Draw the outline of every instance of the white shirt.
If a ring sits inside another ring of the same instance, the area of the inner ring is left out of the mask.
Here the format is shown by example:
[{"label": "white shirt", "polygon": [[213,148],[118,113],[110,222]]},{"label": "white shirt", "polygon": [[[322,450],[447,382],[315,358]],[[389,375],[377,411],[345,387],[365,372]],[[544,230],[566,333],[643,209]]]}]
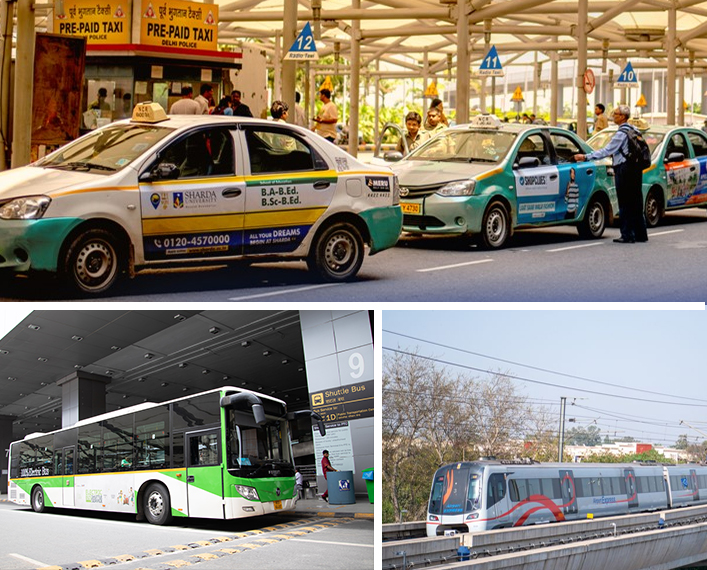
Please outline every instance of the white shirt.
[{"label": "white shirt", "polygon": [[184,98],[175,102],[169,110],[169,114],[195,114],[193,115],[201,114],[201,108],[199,104],[194,100],[189,98]]},{"label": "white shirt", "polygon": [[296,484],[301,486],[303,482],[303,477],[301,473],[302,472],[296,472],[295,476]]}]

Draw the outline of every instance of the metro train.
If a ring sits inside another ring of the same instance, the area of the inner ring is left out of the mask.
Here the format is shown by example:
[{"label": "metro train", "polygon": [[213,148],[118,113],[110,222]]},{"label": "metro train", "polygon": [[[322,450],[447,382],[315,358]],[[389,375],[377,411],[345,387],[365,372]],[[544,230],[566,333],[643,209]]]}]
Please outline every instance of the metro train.
[{"label": "metro train", "polygon": [[611,516],[707,503],[707,466],[694,464],[668,466],[652,463],[609,464],[539,463],[528,461],[481,460],[472,462],[460,462],[441,467],[434,475],[428,507],[426,526],[428,537],[443,535],[446,530],[472,532],[517,526],[585,519],[589,513],[594,517]]}]

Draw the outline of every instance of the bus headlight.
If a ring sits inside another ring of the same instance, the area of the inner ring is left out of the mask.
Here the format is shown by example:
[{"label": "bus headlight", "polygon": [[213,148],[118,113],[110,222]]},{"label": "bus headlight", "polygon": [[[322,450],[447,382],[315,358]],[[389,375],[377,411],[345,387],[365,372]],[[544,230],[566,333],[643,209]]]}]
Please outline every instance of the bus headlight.
[{"label": "bus headlight", "polygon": [[475,188],[476,182],[475,180],[466,180],[449,183],[437,190],[437,194],[444,196],[467,196],[472,195]]},{"label": "bus headlight", "polygon": [[259,496],[256,489],[252,487],[240,485],[235,485],[236,491],[243,497],[248,500],[255,501],[260,501]]},{"label": "bus headlight", "polygon": [[38,219],[42,217],[51,202],[50,198],[46,196],[31,196],[12,200],[0,206],[0,218],[8,220],[19,220]]}]

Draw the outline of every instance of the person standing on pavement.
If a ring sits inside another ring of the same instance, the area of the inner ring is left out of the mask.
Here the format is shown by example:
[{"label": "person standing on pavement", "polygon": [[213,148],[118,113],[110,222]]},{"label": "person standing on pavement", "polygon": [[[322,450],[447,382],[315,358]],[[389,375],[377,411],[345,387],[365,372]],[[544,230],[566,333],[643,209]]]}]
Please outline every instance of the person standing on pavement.
[{"label": "person standing on pavement", "polygon": [[307,126],[306,118],[306,114],[304,109],[300,103],[301,99],[301,95],[298,91],[295,94],[295,124],[303,127]]},{"label": "person standing on pavement", "polygon": [[[333,468],[329,459],[329,454],[328,450],[323,450],[323,457],[321,461],[322,469],[326,481],[327,478],[327,472],[333,472],[338,471]],[[328,502],[328,489],[322,494],[322,499]]]},{"label": "person standing on pavement", "polygon": [[324,104],[319,114],[313,119],[316,124],[313,130],[326,139],[335,144],[336,136],[336,125],[338,121],[338,109],[331,99],[331,91],[325,88],[320,90],[320,100]]},{"label": "person standing on pavement", "polygon": [[209,114],[209,103],[212,98],[213,94],[213,85],[205,83],[201,85],[200,90],[200,95],[193,99],[200,105],[200,114]]},{"label": "person standing on pavement", "polygon": [[253,117],[252,111],[250,109],[248,105],[244,104],[241,100],[242,94],[240,90],[233,90],[232,93],[232,102],[233,114],[234,116],[249,117]]},{"label": "person standing on pavement", "polygon": [[426,133],[431,137],[435,135],[442,130],[446,128],[444,124],[441,121],[441,115],[436,108],[430,108],[427,113],[426,129]]},{"label": "person standing on pavement", "polygon": [[303,476],[299,468],[295,468],[295,489],[297,496],[297,500],[303,499]]},{"label": "person standing on pavement", "polygon": [[595,107],[595,116],[596,116],[593,133],[596,133],[608,127],[608,119],[605,113],[605,106],[599,102]]},{"label": "person standing on pavement", "polygon": [[172,105],[169,111],[169,114],[191,114],[196,115],[201,114],[201,106],[192,98],[193,94],[193,88],[190,86],[183,86],[181,90],[181,98]]},{"label": "person standing on pavement", "polygon": [[628,162],[626,158],[629,154],[628,129],[639,130],[627,123],[630,116],[630,108],[625,105],[619,105],[614,110],[612,116],[615,123],[619,128],[606,147],[587,154],[574,154],[574,161],[581,162],[587,160],[597,160],[611,156],[615,175],[617,197],[619,204],[620,227],[621,237],[612,241],[619,243],[647,242],[648,238],[644,214],[642,190],[642,170],[636,165]]},{"label": "person standing on pavement", "polygon": [[396,147],[397,151],[404,154],[405,152],[404,138],[407,143],[408,152],[414,150],[430,137],[427,132],[421,130],[422,119],[419,113],[412,111],[407,114],[406,119],[406,133],[399,140]]}]

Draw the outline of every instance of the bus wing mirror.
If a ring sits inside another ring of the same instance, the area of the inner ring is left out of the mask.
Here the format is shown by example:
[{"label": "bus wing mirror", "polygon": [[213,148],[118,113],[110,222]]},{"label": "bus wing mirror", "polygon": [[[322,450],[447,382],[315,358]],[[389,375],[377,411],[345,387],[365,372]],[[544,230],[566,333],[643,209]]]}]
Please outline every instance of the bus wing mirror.
[{"label": "bus wing mirror", "polygon": [[322,437],[326,435],[326,431],[324,423],[322,420],[318,420],[317,423],[320,434]]},{"label": "bus wing mirror", "polygon": [[221,398],[220,403],[221,407],[239,406],[244,403],[250,406],[255,420],[258,425],[266,424],[265,412],[261,400],[255,395],[250,393],[242,392],[243,393],[232,394]]},{"label": "bus wing mirror", "polygon": [[264,410],[262,404],[253,404],[252,409],[253,415],[256,422],[259,425],[265,424],[266,420]]}]

